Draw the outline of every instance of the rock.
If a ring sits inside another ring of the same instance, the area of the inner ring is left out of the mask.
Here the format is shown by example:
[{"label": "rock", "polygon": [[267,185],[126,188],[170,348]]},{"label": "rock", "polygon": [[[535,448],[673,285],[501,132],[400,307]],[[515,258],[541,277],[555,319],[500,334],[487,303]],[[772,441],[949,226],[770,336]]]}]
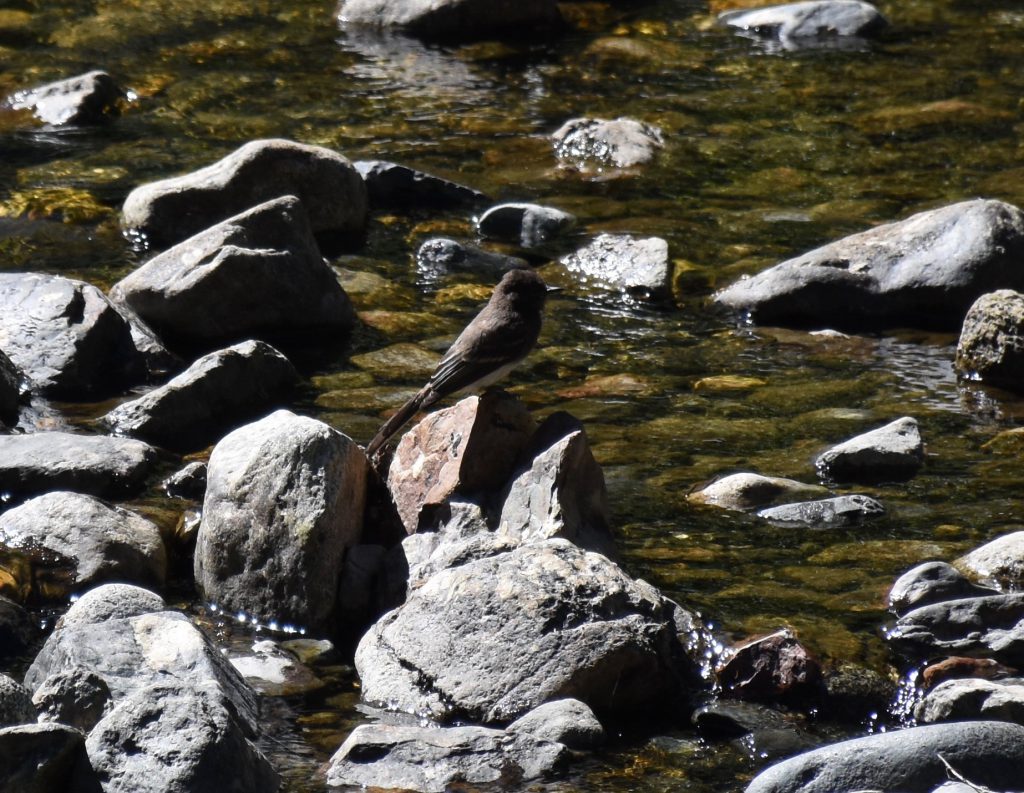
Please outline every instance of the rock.
[{"label": "rock", "polygon": [[508,203],[489,208],[479,218],[476,223],[478,231],[483,237],[515,243],[525,248],[537,247],[561,235],[574,226],[577,219],[571,214],[555,208],[529,203]]},{"label": "rock", "polygon": [[862,725],[866,722],[877,720],[880,715],[888,712],[897,695],[897,686],[893,681],[870,669],[851,663],[841,663],[837,668],[830,670],[826,676],[826,697],[819,712],[828,718]]},{"label": "rock", "polygon": [[606,488],[602,469],[593,457],[583,425],[568,413],[558,412],[549,416],[536,431],[521,455],[527,461],[514,473],[502,506],[497,533],[525,544],[560,536],[586,549],[614,555],[614,539],[610,528]]},{"label": "rock", "polygon": [[575,118],[564,123],[552,136],[555,153],[558,159],[583,171],[609,168],[622,169],[646,164],[652,161],[664,144],[662,132],[655,126],[634,119],[622,117],[614,120],[587,118]]},{"label": "rock", "polygon": [[118,405],[100,420],[115,433],[135,437],[175,451],[186,452],[205,446],[228,431],[267,411],[296,385],[300,377],[289,360],[270,345],[260,341],[247,341],[202,357],[169,382],[137,399]]},{"label": "rock", "polygon": [[16,681],[4,674],[0,674],[0,727],[4,727],[21,724],[35,723],[37,715],[31,695],[26,688]]},{"label": "rock", "polygon": [[0,791],[7,793],[56,793],[66,791],[77,793],[100,793],[100,787],[90,767],[85,748],[85,737],[80,731],[69,726],[57,724],[34,724],[0,728]]},{"label": "rock", "polygon": [[[257,734],[258,703],[255,694],[216,647],[180,612],[162,611],[120,616],[125,600],[124,594],[108,586],[92,590],[93,607],[75,612],[74,606],[48,638],[26,673],[24,685],[36,693],[55,675],[92,673],[107,686],[114,706],[153,685],[171,682],[203,690],[222,704],[248,736]],[[109,592],[115,596],[106,616],[96,606]]]},{"label": "rock", "polygon": [[361,448],[345,435],[318,421],[281,410],[232,432],[215,445],[209,461],[207,487],[195,554],[195,580],[201,595],[228,612],[241,611],[267,622],[305,627],[321,636],[334,629],[335,600],[345,550],[360,541],[369,464]]},{"label": "rock", "polygon": [[641,239],[627,235],[601,234],[585,247],[562,259],[562,263],[585,282],[591,282],[621,290],[632,298],[645,301],[663,301],[671,298],[672,265],[669,259],[667,242],[661,238],[653,237]]},{"label": "rock", "polygon": [[382,545],[361,544],[350,547],[346,553],[338,587],[337,614],[340,634],[346,631],[360,635],[391,605],[382,603],[377,583],[383,571],[387,549]]},{"label": "rock", "polygon": [[90,761],[105,790],[139,793],[165,793],[170,790],[194,793],[220,793],[227,790],[243,790],[249,793],[274,793],[280,788],[280,779],[264,756],[250,743],[224,706],[205,691],[186,682],[172,681],[138,688],[119,702],[90,732],[86,745]]},{"label": "rock", "polygon": [[309,667],[299,661],[296,656],[269,640],[255,641],[249,653],[231,656],[230,660],[233,667],[245,678],[246,682],[262,695],[271,697],[292,696],[318,690],[324,686],[324,682],[318,678]]},{"label": "rock", "polygon": [[1000,587],[1011,590],[1020,589],[1024,579],[1024,531],[1018,531],[997,538],[954,561],[957,568],[980,580],[997,583]]},{"label": "rock", "polygon": [[34,620],[25,608],[4,596],[0,595],[0,658],[10,658],[18,656],[24,652],[36,633],[36,626]]},{"label": "rock", "polygon": [[122,495],[133,492],[141,486],[156,460],[156,450],[141,441],[103,436],[78,435],[62,432],[45,432],[25,435],[0,435],[0,490],[20,497],[55,490],[68,490],[102,496]]},{"label": "rock", "polygon": [[420,273],[429,278],[436,278],[451,272],[472,272],[493,275],[502,274],[508,270],[527,267],[527,261],[515,257],[489,252],[470,244],[444,238],[433,238],[424,242],[417,251],[416,258],[417,268]]},{"label": "rock", "polygon": [[746,752],[761,760],[785,757],[814,748],[814,743],[810,737],[798,728],[780,712],[766,706],[745,702],[733,702],[719,700],[694,712],[691,719],[702,737],[707,740],[732,740]]},{"label": "rock", "polygon": [[125,92],[110,75],[102,71],[93,71],[85,74],[15,93],[4,101],[3,105],[15,110],[31,110],[38,119],[47,124],[56,125],[92,125],[104,123],[119,115],[121,104],[127,101]]},{"label": "rock", "polygon": [[839,482],[874,483],[888,481],[902,481],[913,478],[924,461],[924,447],[915,418],[905,417],[896,420],[882,427],[860,435],[831,448],[817,457],[815,464],[820,476]]},{"label": "rock", "polygon": [[141,381],[146,373],[145,361],[133,342],[130,326],[97,288],[86,283],[57,276],[31,273],[0,273],[0,347],[29,380],[32,390],[46,396],[68,400],[96,399]]},{"label": "rock", "polygon": [[921,672],[921,685],[924,690],[928,690],[947,680],[970,678],[975,678],[987,680],[995,680],[1007,678],[1016,674],[1016,670],[999,663],[992,659],[955,656],[945,658],[925,666]]},{"label": "rock", "polygon": [[582,700],[602,717],[673,712],[689,694],[696,667],[679,641],[680,626],[692,618],[646,583],[632,579],[603,556],[582,550],[566,541],[555,538],[438,572],[411,593],[403,605],[382,617],[359,643],[355,657],[365,701],[440,719],[465,718],[485,723],[511,721],[544,702],[569,696]]},{"label": "rock", "polygon": [[702,489],[687,496],[687,500],[695,503],[706,504],[737,511],[751,511],[794,498],[824,495],[828,493],[827,489],[818,485],[811,485],[785,478],[763,476],[755,473],[743,472],[722,477]]},{"label": "rock", "polygon": [[162,483],[165,492],[169,497],[193,500],[201,500],[205,493],[207,477],[207,463],[199,461],[193,461],[180,470],[171,475]]},{"label": "rock", "polygon": [[720,23],[764,36],[772,36],[782,39],[793,39],[835,37],[862,37],[873,36],[886,27],[888,21],[872,4],[858,0],[810,0],[806,2],[798,2],[751,9],[741,9],[723,12],[717,17]]},{"label": "rock", "polygon": [[32,695],[31,702],[39,711],[39,720],[43,722],[67,724],[88,733],[102,718],[111,700],[111,692],[102,677],[92,671],[77,669],[68,669],[48,676]]},{"label": "rock", "polygon": [[1024,213],[1015,207],[998,201],[972,200],[925,212],[836,241],[729,286],[715,295],[715,302],[731,310],[750,314],[757,323],[790,326],[813,326],[852,331],[914,326],[958,330],[970,306],[979,296],[998,288],[1024,289],[1024,272],[1016,264],[1024,254]]},{"label": "rock", "polygon": [[444,728],[363,724],[354,730],[331,759],[327,772],[327,787],[390,789],[442,793],[452,789],[452,785],[523,784],[565,768],[569,759],[569,751],[563,744],[536,739],[528,735],[475,726]]},{"label": "rock", "polygon": [[405,434],[397,446],[388,471],[387,484],[406,532],[411,533],[435,526],[440,508],[456,493],[466,495],[496,491],[506,484],[534,428],[533,421],[527,409],[515,398],[502,391],[490,391],[483,395],[464,398],[455,405],[430,414]]},{"label": "rock", "polygon": [[[410,590],[421,586],[431,577],[442,570],[460,566],[469,562],[508,552],[519,546],[520,542],[512,538],[490,531],[481,514],[480,520],[482,528],[472,534],[460,535],[457,529],[451,529],[443,520],[437,532],[426,532],[406,537],[399,548],[394,549],[393,553],[401,553],[406,562],[404,582]],[[399,603],[405,600],[405,588],[402,596]]]},{"label": "rock", "polygon": [[87,625],[104,622],[108,620],[119,620],[165,610],[166,604],[159,595],[144,588],[128,584],[106,584],[92,589],[74,602],[67,612],[58,620],[57,627],[77,625]]},{"label": "rock", "polygon": [[425,39],[473,40],[506,34],[522,36],[531,31],[561,28],[564,23],[555,0],[526,0],[497,8],[487,0],[444,0],[426,3],[415,0],[340,0],[336,14],[339,21],[345,27],[356,28],[360,27],[393,29]]},{"label": "rock", "polygon": [[576,699],[568,698],[543,703],[511,723],[507,728],[507,732],[529,735],[538,740],[559,743],[576,750],[587,750],[596,748],[605,742],[607,737],[603,727],[588,705]]},{"label": "rock", "polygon": [[5,424],[12,427],[17,424],[23,388],[23,376],[17,367],[0,348],[0,425]]},{"label": "rock", "polygon": [[324,261],[315,242],[303,205],[293,196],[284,196],[256,206],[201,232],[152,259],[118,282],[109,292],[113,300],[127,305],[166,339],[201,347],[244,339],[312,334],[343,335],[354,325],[354,310],[330,266]]},{"label": "rock", "polygon": [[952,655],[989,657],[1007,665],[1019,668],[1024,667],[1024,593],[960,599],[919,607],[901,616],[887,635],[888,640],[900,652],[913,658],[925,658]]},{"label": "rock", "polygon": [[740,646],[715,672],[724,694],[742,699],[803,706],[818,703],[824,691],[822,670],[818,663],[788,630],[783,630]]},{"label": "rock", "polygon": [[976,586],[954,567],[944,562],[934,561],[918,565],[899,577],[889,592],[887,605],[890,610],[899,617],[916,608],[945,601],[987,595],[998,594],[997,590]]},{"label": "rock", "polygon": [[761,518],[778,525],[799,524],[820,528],[848,527],[861,524],[866,520],[878,517],[886,513],[883,505],[876,500],[865,495],[846,495],[827,499],[782,505],[761,510],[756,514]]},{"label": "rock", "polygon": [[296,196],[308,216],[309,228],[317,235],[353,235],[361,233],[365,222],[367,203],[365,184],[361,176],[346,158],[330,149],[277,139],[251,141],[212,165],[191,173],[143,185],[134,189],[125,200],[122,221],[125,228],[139,231],[156,247],[167,247],[187,239],[233,216],[244,214],[253,207],[287,196]]},{"label": "rock", "polygon": [[962,377],[1019,392],[1024,388],[1024,294],[1007,288],[980,296],[970,308],[964,320],[956,350],[955,366]]},{"label": "rock", "polygon": [[466,186],[403,165],[381,160],[355,161],[353,165],[365,181],[370,207],[376,209],[403,209],[412,208],[434,210],[474,206],[489,200],[486,195]]},{"label": "rock", "polygon": [[1024,764],[1024,727],[998,722],[982,721],[934,725],[892,731],[840,742],[805,753],[779,763],[758,774],[746,788],[746,793],[834,793],[838,791],[880,790],[907,793],[927,793],[947,779],[947,764],[974,783],[998,790],[1010,790],[1019,785]]},{"label": "rock", "polygon": [[[55,491],[29,500],[21,505],[0,514],[0,544],[7,552],[17,554],[23,548],[41,549],[66,560],[70,566],[68,588],[74,593],[98,584],[113,581],[128,582],[159,588],[163,586],[167,571],[167,555],[159,530],[153,523],[123,508],[110,506],[92,496],[65,491]],[[64,598],[69,591],[33,593],[42,599]],[[34,573],[33,580],[42,577]]]},{"label": "rock", "polygon": [[924,698],[915,708],[915,718],[921,723],[929,723],[971,720],[994,720],[1024,724],[1024,680],[1007,680],[961,679],[942,682],[926,694]]}]

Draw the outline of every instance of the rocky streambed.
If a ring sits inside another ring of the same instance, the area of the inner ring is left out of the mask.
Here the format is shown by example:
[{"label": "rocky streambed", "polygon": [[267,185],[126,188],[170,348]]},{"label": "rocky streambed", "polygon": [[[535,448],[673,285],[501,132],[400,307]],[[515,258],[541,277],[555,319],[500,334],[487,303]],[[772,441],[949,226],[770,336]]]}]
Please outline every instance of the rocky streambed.
[{"label": "rocky streambed", "polygon": [[[470,1],[456,14],[350,0],[331,10],[310,2],[279,10],[184,4],[175,14],[111,6],[26,9],[0,13],[0,46],[18,58],[48,54],[47,84],[25,65],[12,75],[0,121],[0,251],[0,587],[5,675],[0,680],[5,790],[57,790],[600,789],[773,790],[1018,790],[1024,771],[1022,718],[1018,412],[1024,198],[1011,179],[1018,111],[985,60],[948,59],[961,73],[955,97],[925,96],[904,67],[959,38],[1011,56],[1024,28],[1011,10],[964,11],[940,1],[879,8],[851,0],[742,11],[652,4],[641,9],[534,2],[502,15]],[[414,425],[376,469],[359,446],[420,383],[505,269],[534,266],[556,286],[539,347],[503,391],[451,402]],[[325,102],[324,74],[343,74],[349,110]],[[70,69],[106,50],[105,71]],[[923,181],[944,157],[950,177]],[[851,82],[864,69],[884,80]]]}]

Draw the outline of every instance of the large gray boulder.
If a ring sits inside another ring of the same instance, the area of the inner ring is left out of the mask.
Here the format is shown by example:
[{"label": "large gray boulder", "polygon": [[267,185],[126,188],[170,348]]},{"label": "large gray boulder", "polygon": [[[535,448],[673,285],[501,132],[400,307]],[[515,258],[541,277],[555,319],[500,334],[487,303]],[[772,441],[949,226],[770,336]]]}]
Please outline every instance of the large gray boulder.
[{"label": "large gray boulder", "polygon": [[915,475],[924,462],[924,447],[916,420],[910,417],[903,417],[883,426],[852,438],[827,450],[817,457],[814,464],[821,476],[835,481],[869,483],[907,480]]},{"label": "large gray boulder", "polygon": [[165,339],[205,346],[244,339],[314,333],[345,334],[354,323],[354,311],[332,268],[322,259],[304,207],[295,196],[284,196],[256,206],[201,232],[152,259],[118,282],[109,292],[113,301],[126,304]]},{"label": "large gray boulder", "polygon": [[365,222],[367,205],[365,185],[361,176],[345,157],[329,149],[278,139],[251,141],[212,165],[191,173],[143,185],[133,190],[125,200],[122,219],[125,227],[142,233],[155,246],[166,247],[184,240],[224,220],[258,205],[283,196],[297,196],[308,214],[310,227],[315,234],[360,234]]},{"label": "large gray boulder", "polygon": [[945,680],[929,691],[915,708],[914,716],[921,723],[932,723],[949,721],[990,719],[1024,724],[1024,679],[989,680],[976,678]]},{"label": "large gray boulder", "polygon": [[857,36],[862,37],[876,34],[886,27],[887,23],[882,14],[872,4],[859,0],[807,0],[809,1],[776,5],[760,8],[731,10],[719,14],[718,21],[727,26],[756,33],[762,36],[774,36],[784,40],[794,39]]},{"label": "large gray boulder", "polygon": [[63,793],[68,790],[77,793],[101,793],[101,788],[90,767],[85,747],[85,736],[78,730],[66,725],[54,724],[33,724],[0,728],[0,791],[7,793]]},{"label": "large gray boulder", "polygon": [[928,793],[947,779],[947,764],[973,783],[995,790],[1017,790],[1024,775],[1024,727],[1000,722],[978,721],[926,726],[888,732],[829,745],[783,761],[758,774],[746,789],[746,793],[836,793],[840,791],[898,791],[902,793]]},{"label": "large gray boulder", "polygon": [[455,784],[476,786],[508,782],[525,783],[564,768],[568,764],[570,752],[563,744],[536,738],[529,735],[476,726],[463,726],[447,728],[367,724],[358,726],[349,736],[331,759],[327,772],[328,787],[390,789],[426,793],[445,793]]},{"label": "large gray boulder", "polygon": [[1018,265],[1024,255],[1024,212],[1001,201],[976,199],[920,213],[905,220],[880,226],[836,241],[737,282],[714,295],[716,303],[733,311],[750,314],[757,323],[858,330],[913,326],[958,330],[971,304],[982,294],[1001,288],[1024,289],[1024,269]]},{"label": "large gray boulder", "polygon": [[98,289],[86,283],[57,276],[32,273],[0,273],[0,348],[30,381],[32,390],[47,396],[71,400],[102,397],[142,380],[146,373],[145,359],[135,346],[130,325]]},{"label": "large gray boulder", "polygon": [[125,92],[108,73],[96,70],[74,77],[17,92],[5,100],[2,105],[15,110],[31,110],[40,121],[53,125],[90,125],[104,123],[119,115],[120,105],[127,100]]},{"label": "large gray boulder", "polygon": [[156,460],[156,450],[142,441],[104,436],[90,436],[59,432],[45,432],[25,435],[0,435],[0,490],[19,496],[24,496],[56,490],[68,490],[102,496],[124,495],[140,488]]},{"label": "large gray boulder", "polygon": [[487,0],[340,0],[335,14],[342,26],[391,29],[427,39],[472,40],[503,34],[522,36],[524,31],[560,27],[563,21],[555,0],[520,0],[514,2]]},{"label": "large gray boulder", "polygon": [[620,290],[633,299],[644,301],[662,301],[670,298],[672,291],[672,267],[666,240],[657,237],[639,238],[628,235],[601,234],[584,247],[561,259],[566,268],[587,283],[592,283]]},{"label": "large gray boulder", "polygon": [[216,445],[209,460],[206,491],[195,553],[195,579],[201,595],[229,612],[242,611],[266,621],[302,626],[320,636],[333,632],[339,579],[346,549],[357,544],[361,537],[369,464],[361,448],[351,439],[321,422],[282,410],[231,432]]},{"label": "large gray boulder", "polygon": [[168,681],[141,687],[124,697],[90,732],[86,742],[90,763],[103,785],[104,793],[223,793],[227,791],[244,791],[248,793],[273,793],[280,788],[280,779],[263,754],[252,745],[224,705],[201,688],[180,682]]},{"label": "large gray boulder", "polygon": [[166,550],[157,525],[123,508],[110,506],[92,496],[66,491],[56,491],[39,496],[0,514],[0,546],[16,554],[22,548],[42,549],[58,556],[70,566],[65,590],[37,594],[42,597],[62,597],[101,583],[119,581],[159,588],[164,584],[167,566]]},{"label": "large gray boulder", "polygon": [[1004,289],[980,296],[970,308],[964,320],[956,350],[955,366],[961,376],[1018,392],[1024,390],[1024,294],[1010,289]]},{"label": "large gray boulder", "polygon": [[183,452],[201,448],[230,430],[268,410],[298,382],[299,376],[289,359],[265,342],[249,340],[204,356],[172,380],[136,399],[120,404],[103,417],[102,422],[115,433],[136,437],[166,448]]},{"label": "large gray boulder", "polygon": [[1013,593],[946,601],[917,608],[901,616],[887,634],[888,640],[901,652],[913,658],[939,657],[952,655],[991,658],[1001,663],[1014,667],[1024,666],[1024,593]]},{"label": "large gray boulder", "polygon": [[583,171],[602,170],[606,168],[623,169],[644,165],[652,161],[665,144],[662,131],[653,125],[630,118],[621,117],[613,120],[583,117],[569,120],[552,134],[553,146],[558,159]]},{"label": "large gray boulder", "polygon": [[509,721],[550,700],[573,697],[586,703],[599,715],[668,713],[684,705],[696,668],[680,641],[680,633],[694,628],[693,618],[645,582],[632,579],[604,556],[582,550],[567,541],[555,538],[439,571],[412,591],[403,605],[381,618],[358,644],[355,659],[365,701],[442,720],[460,718],[486,723]]},{"label": "large gray boulder", "polygon": [[203,690],[223,705],[249,736],[258,732],[258,703],[255,694],[223,655],[185,615],[170,611],[144,611],[147,606],[145,598],[132,594],[133,588],[122,585],[106,585],[93,590],[74,604],[48,638],[25,674],[24,683],[35,694],[52,676],[68,674],[94,675],[105,683],[114,706],[148,686],[164,683],[175,683]]}]

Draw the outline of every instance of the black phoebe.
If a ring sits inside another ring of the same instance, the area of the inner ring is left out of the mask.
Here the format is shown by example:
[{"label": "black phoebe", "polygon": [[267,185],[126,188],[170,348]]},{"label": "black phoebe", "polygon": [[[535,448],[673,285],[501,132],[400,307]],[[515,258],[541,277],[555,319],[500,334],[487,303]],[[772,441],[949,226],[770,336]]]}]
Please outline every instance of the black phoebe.
[{"label": "black phoebe", "polygon": [[443,357],[425,386],[386,421],[366,448],[367,455],[373,457],[387,441],[418,411],[429,407],[445,397],[460,392],[484,388],[502,378],[526,357],[536,343],[540,330],[547,289],[541,277],[532,269],[514,269],[507,272],[495,288],[489,301],[460,334]]}]

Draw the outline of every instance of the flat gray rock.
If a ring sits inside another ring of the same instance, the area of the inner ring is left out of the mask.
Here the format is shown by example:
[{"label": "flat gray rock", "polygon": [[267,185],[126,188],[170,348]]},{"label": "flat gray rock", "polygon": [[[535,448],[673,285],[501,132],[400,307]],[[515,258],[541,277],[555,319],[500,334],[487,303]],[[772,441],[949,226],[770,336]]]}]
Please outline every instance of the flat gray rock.
[{"label": "flat gray rock", "polygon": [[1024,294],[1010,289],[1004,289],[980,296],[970,308],[964,320],[956,350],[955,366],[962,377],[1019,392],[1024,390]]},{"label": "flat gray rock", "polygon": [[875,483],[885,481],[902,481],[912,478],[924,462],[924,447],[916,420],[910,417],[903,417],[877,429],[862,434],[831,448],[820,455],[814,462],[821,477],[841,482]]},{"label": "flat gray rock", "polygon": [[125,228],[141,233],[155,246],[166,247],[182,241],[226,219],[244,212],[255,206],[283,196],[297,196],[309,217],[309,226],[315,234],[358,234],[363,230],[367,208],[366,188],[362,177],[345,157],[329,149],[280,139],[252,141],[213,164],[194,172],[136,187],[127,197],[122,212],[122,222]]},{"label": "flat gray rock", "polygon": [[32,273],[0,273],[0,348],[29,380],[32,390],[47,396],[70,400],[93,399],[111,394],[119,389],[142,381],[146,373],[145,359],[135,346],[130,325],[97,288],[83,282],[52,275]]},{"label": "flat gray rock", "polygon": [[336,599],[345,550],[361,541],[369,464],[363,450],[348,437],[321,422],[280,410],[231,432],[216,445],[209,459],[206,491],[195,553],[195,580],[201,596],[229,612],[242,611],[267,622],[306,628],[319,636],[331,635],[335,629]]},{"label": "flat gray rock", "polygon": [[679,641],[683,623],[693,627],[693,618],[643,581],[633,580],[604,556],[579,549],[564,539],[548,540],[437,572],[409,594],[405,604],[382,617],[360,641],[355,657],[364,699],[393,709],[443,719],[466,718],[485,723],[509,721],[547,701],[571,696],[585,702],[599,715],[651,714],[680,708],[696,684],[695,664]]},{"label": "flat gray rock", "polygon": [[558,159],[583,171],[600,171],[607,168],[622,169],[644,165],[652,161],[664,146],[664,140],[661,130],[656,126],[634,119],[622,117],[613,120],[583,117],[569,120],[551,135],[555,152]]},{"label": "flat gray rock", "polygon": [[869,496],[854,494],[813,501],[787,504],[769,508],[757,512],[758,516],[775,524],[798,524],[818,528],[832,528],[858,525],[869,519],[883,515],[885,510],[882,504]]},{"label": "flat gray rock", "polygon": [[171,450],[185,452],[204,447],[230,430],[269,410],[298,383],[299,375],[288,359],[265,342],[249,340],[202,357],[169,382],[136,399],[120,404],[101,419],[113,433],[135,437]]},{"label": "flat gray rock", "polygon": [[491,0],[340,0],[336,12],[337,18],[344,27],[391,29],[428,39],[461,40],[475,40],[491,36],[510,35],[520,37],[527,31],[559,28],[564,24],[556,2],[552,0],[525,0],[496,7]]},{"label": "flat gray rock", "polygon": [[760,324],[856,330],[914,327],[958,329],[972,303],[983,294],[1002,288],[1024,290],[1024,271],[1017,265],[1024,255],[1024,214],[1017,207],[998,201],[976,199],[920,213],[904,220],[884,225],[833,242],[737,282],[714,295],[716,304],[747,315]]},{"label": "flat gray rock", "polygon": [[925,726],[887,732],[829,745],[781,762],[758,774],[746,788],[746,793],[836,793],[840,791],[898,791],[902,793],[928,793],[947,780],[947,769],[943,759],[959,773],[976,784],[1001,791],[1019,789],[1024,773],[1024,726],[992,721],[977,721]]},{"label": "flat gray rock", "polygon": [[666,241],[658,237],[638,238],[627,235],[601,234],[586,246],[567,256],[561,260],[568,270],[584,282],[619,290],[636,299],[646,301],[663,301],[672,297],[672,266]]},{"label": "flat gray rock", "polygon": [[303,204],[293,196],[285,196],[262,203],[199,233],[143,264],[111,288],[111,300],[127,305],[166,340],[204,347],[246,339],[298,335],[329,334],[343,337],[355,322],[353,309],[332,268],[322,258]]},{"label": "flat gray rock", "polygon": [[446,793],[452,786],[497,784],[514,780],[519,784],[535,780],[565,767],[569,759],[569,751],[564,745],[523,734],[475,726],[442,728],[363,724],[354,730],[331,759],[327,772],[328,787],[397,789],[427,793]]},{"label": "flat gray rock", "polygon": [[517,244],[525,248],[537,247],[563,234],[575,225],[577,219],[573,215],[556,208],[529,203],[508,203],[491,207],[482,214],[477,221],[477,229],[483,237]]},{"label": "flat gray rock", "polygon": [[54,126],[69,125],[91,125],[105,123],[120,114],[120,104],[128,101],[125,92],[108,73],[99,70],[18,92],[4,100],[4,105],[16,110],[31,110],[40,121]]},{"label": "flat gray rock", "polygon": [[70,490],[104,497],[128,494],[140,488],[156,460],[156,450],[141,441],[107,436],[82,435],[60,432],[45,432],[25,435],[0,435],[0,489],[19,496],[24,496],[56,490]]},{"label": "flat gray rock", "polygon": [[[0,546],[16,553],[22,548],[43,549],[65,560],[70,567],[67,585],[71,592],[77,592],[97,584],[115,581],[159,588],[163,586],[167,570],[167,555],[158,527],[150,521],[123,508],[108,505],[93,496],[65,491],[55,491],[39,496],[0,514]],[[63,592],[48,595],[55,598],[68,593]],[[42,592],[36,597],[46,597]]]},{"label": "flat gray rock", "polygon": [[806,2],[789,3],[759,8],[734,10],[723,12],[717,17],[720,23],[764,36],[773,36],[784,39],[819,38],[857,36],[861,37],[875,35],[887,26],[887,22],[882,14],[872,4],[858,0],[810,0]]}]

